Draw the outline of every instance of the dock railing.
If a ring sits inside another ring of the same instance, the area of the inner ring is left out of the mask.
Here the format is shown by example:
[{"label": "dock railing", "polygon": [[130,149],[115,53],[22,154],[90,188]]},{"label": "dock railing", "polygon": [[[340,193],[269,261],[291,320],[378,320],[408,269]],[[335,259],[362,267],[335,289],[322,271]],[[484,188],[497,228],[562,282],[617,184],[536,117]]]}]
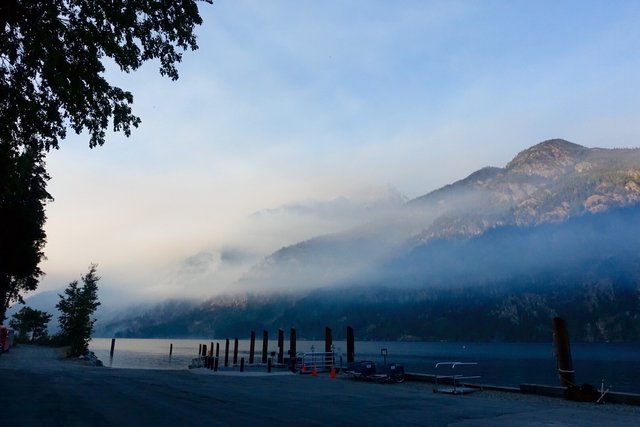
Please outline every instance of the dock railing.
[{"label": "dock railing", "polygon": [[314,369],[318,372],[326,372],[331,371],[332,368],[335,368],[335,354],[332,352],[307,352],[303,353],[298,353],[295,366],[296,370],[301,373],[311,373]]},{"label": "dock railing", "polygon": [[[434,393],[465,394],[477,390],[467,387],[465,387],[463,381],[465,380],[481,378],[479,375],[468,375],[454,370],[459,367],[479,364],[476,362],[438,362],[435,366],[437,374],[435,376]],[[438,368],[446,368],[448,367],[451,369],[450,373],[442,374],[439,373],[445,373],[440,369],[438,372]],[[447,385],[447,387],[442,387],[443,383]]]}]

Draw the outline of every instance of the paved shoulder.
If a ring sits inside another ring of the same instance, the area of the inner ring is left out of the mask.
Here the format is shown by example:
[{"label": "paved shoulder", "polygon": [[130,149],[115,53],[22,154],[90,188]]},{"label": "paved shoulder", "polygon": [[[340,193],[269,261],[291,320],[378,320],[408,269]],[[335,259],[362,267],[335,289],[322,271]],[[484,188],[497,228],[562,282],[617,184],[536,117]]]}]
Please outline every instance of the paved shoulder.
[{"label": "paved shoulder", "polygon": [[476,426],[509,425],[535,426],[548,425],[593,426],[637,425],[639,417],[638,408],[609,405],[581,404],[548,398],[480,392],[467,396],[435,395],[429,387],[415,383],[383,385],[351,381],[346,379],[331,379],[326,375],[315,378],[299,375],[255,376],[196,375],[186,371],[129,370],[87,366],[68,360],[59,360],[54,349],[28,346],[21,346],[0,357],[0,373],[3,383],[0,392],[0,406],[9,417],[0,418],[1,427],[50,426],[136,426],[171,427],[180,426],[313,425],[384,426],[400,424],[407,426],[440,425]]},{"label": "paved shoulder", "polygon": [[62,350],[50,347],[34,345],[20,344],[19,345],[0,355],[0,369],[28,369],[33,370],[58,369],[65,365],[65,361],[61,360],[63,355]]}]

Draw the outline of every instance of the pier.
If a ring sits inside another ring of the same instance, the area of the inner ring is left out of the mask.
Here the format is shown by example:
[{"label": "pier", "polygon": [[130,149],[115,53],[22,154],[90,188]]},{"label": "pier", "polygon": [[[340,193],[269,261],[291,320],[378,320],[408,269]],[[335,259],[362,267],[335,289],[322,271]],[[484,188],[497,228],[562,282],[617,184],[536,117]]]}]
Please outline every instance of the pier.
[{"label": "pier", "polygon": [[[431,372],[405,372],[403,365],[396,365],[399,369],[392,379],[387,360],[387,348],[381,349],[384,363],[377,366],[377,372],[365,372],[357,368],[354,330],[350,327],[346,327],[346,365],[337,357],[333,344],[333,333],[331,328],[325,327],[324,351],[317,351],[312,347],[310,352],[297,352],[297,331],[292,327],[289,332],[289,349],[285,358],[285,335],[283,329],[278,329],[276,349],[269,350],[268,330],[264,330],[260,362],[255,363],[255,331],[250,332],[250,344],[248,361],[242,357],[238,363],[238,338],[234,339],[233,364],[228,364],[229,339],[225,339],[225,348],[224,367],[218,367],[218,356],[210,352],[206,354],[206,344],[200,344],[199,356],[192,361],[192,368],[204,368],[222,375],[236,372],[242,374],[266,374],[291,372],[313,376],[324,375],[333,379],[338,376],[380,382],[400,382],[405,381],[430,384],[434,392],[448,394],[466,394],[478,391],[491,391],[577,400],[601,403],[614,403],[640,406],[640,395],[636,394],[613,391],[604,388],[604,383],[599,390],[592,386],[590,395],[582,394],[582,387],[575,386],[575,372],[573,371],[569,341],[564,320],[555,317],[553,324],[555,353],[558,363],[558,376],[560,385],[522,383],[517,387],[482,383],[482,376],[475,372],[464,369],[478,366],[476,362],[442,361],[435,363]],[[395,363],[390,369],[396,369]],[[214,348],[211,342],[210,349]],[[360,362],[376,364],[372,362]]]}]

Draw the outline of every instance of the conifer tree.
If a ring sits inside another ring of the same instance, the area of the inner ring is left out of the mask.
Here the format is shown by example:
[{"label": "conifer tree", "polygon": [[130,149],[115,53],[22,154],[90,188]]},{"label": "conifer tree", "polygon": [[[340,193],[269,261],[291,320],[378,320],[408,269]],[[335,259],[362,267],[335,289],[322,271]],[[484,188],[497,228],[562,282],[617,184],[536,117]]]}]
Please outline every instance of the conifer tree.
[{"label": "conifer tree", "polygon": [[47,329],[47,325],[51,319],[52,315],[43,311],[31,308],[26,306],[13,315],[9,323],[11,327],[17,330],[19,338],[25,341],[36,341],[48,337]]},{"label": "conifer tree", "polygon": [[75,280],[68,285],[56,306],[60,312],[59,320],[61,332],[62,341],[70,346],[69,356],[78,356],[86,354],[96,318],[92,318],[95,311],[100,304],[97,293],[98,291],[97,282],[101,279],[97,274],[97,264],[90,264],[88,273],[82,277],[82,286]]}]

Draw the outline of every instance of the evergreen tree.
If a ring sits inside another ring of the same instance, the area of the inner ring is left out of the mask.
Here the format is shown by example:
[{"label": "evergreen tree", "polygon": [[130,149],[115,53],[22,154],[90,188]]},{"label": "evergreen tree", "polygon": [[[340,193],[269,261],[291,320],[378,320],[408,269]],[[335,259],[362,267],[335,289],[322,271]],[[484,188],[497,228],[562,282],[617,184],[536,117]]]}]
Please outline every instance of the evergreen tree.
[{"label": "evergreen tree", "polygon": [[19,312],[15,313],[9,323],[11,327],[17,331],[20,338],[25,341],[37,341],[47,337],[48,336],[47,327],[52,315],[43,311],[24,306]]},{"label": "evergreen tree", "polygon": [[97,276],[97,264],[90,264],[88,273],[82,277],[82,283],[81,287],[77,281],[71,282],[65,290],[64,295],[60,295],[60,300],[56,306],[60,312],[59,320],[61,332],[62,341],[70,346],[70,356],[78,356],[86,354],[96,318],[91,317],[100,304],[97,293],[98,289],[97,284],[101,277]]}]

